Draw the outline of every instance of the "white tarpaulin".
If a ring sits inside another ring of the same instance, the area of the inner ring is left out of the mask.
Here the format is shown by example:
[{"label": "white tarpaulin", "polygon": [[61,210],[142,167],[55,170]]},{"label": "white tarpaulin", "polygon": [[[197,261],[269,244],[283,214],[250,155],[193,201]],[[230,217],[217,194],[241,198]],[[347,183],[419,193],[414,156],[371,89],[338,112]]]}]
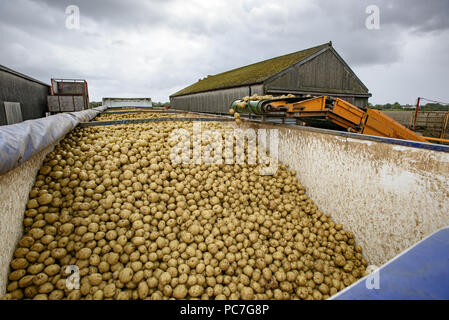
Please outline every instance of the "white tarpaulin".
[{"label": "white tarpaulin", "polygon": [[39,119],[25,121],[17,124],[2,126],[0,128],[0,175],[18,166],[27,160],[33,155],[39,152],[58,140],[74,128],[81,122],[85,122],[89,121],[106,108],[102,107],[77,112],[67,113],[63,113]]}]

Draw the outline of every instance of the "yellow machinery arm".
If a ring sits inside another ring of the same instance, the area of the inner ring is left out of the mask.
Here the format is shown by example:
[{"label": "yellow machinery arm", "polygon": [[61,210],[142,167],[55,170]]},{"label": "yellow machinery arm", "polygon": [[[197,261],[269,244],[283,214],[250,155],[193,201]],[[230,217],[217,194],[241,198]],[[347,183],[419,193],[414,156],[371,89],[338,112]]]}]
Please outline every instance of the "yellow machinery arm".
[{"label": "yellow machinery arm", "polygon": [[294,98],[276,99],[256,101],[249,101],[242,105],[243,101],[239,100],[232,104],[232,108],[239,112],[251,112],[259,114],[276,113],[282,112],[288,117],[293,117],[313,126],[327,123],[337,127],[346,129],[347,131],[371,135],[426,142],[427,140],[397,122],[378,110],[370,109],[363,110],[342,99],[325,96],[310,98]]},{"label": "yellow machinery arm", "polygon": [[340,98],[334,98],[332,104],[326,103],[328,96],[323,96],[295,103],[287,104],[288,108],[287,115],[299,111],[301,118],[310,117],[319,110],[319,112],[325,112],[324,116],[336,124],[341,126],[350,131],[364,134],[410,140],[427,142],[427,140],[413,132],[380,111],[373,109],[367,109],[365,111]]}]

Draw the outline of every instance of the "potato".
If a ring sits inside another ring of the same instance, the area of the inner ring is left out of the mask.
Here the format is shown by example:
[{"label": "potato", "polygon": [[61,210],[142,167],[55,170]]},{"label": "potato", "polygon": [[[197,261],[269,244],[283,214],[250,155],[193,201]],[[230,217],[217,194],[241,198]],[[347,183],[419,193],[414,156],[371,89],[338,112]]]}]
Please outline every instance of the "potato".
[{"label": "potato", "polygon": [[51,194],[45,193],[40,196],[39,197],[37,200],[38,201],[40,205],[46,205],[51,203],[53,199],[53,196]]},{"label": "potato", "polygon": [[250,300],[254,299],[254,293],[252,288],[250,287],[243,287],[240,292],[241,298],[244,300]]},{"label": "potato", "polygon": [[28,209],[32,209],[37,208],[39,207],[39,203],[38,203],[37,199],[32,199],[28,201],[27,206]]},{"label": "potato", "polygon": [[51,292],[48,297],[49,300],[62,300],[64,296],[64,292],[61,290],[55,290]]},{"label": "potato", "polygon": [[42,294],[46,294],[52,292],[54,287],[52,283],[47,282],[39,286],[38,292]]},{"label": "potato", "polygon": [[28,265],[28,261],[24,258],[17,258],[12,260],[10,266],[11,264],[11,268],[16,270],[21,269],[25,269]]},{"label": "potato", "polygon": [[313,275],[313,281],[318,285],[323,283],[324,279],[324,278],[323,274],[319,272],[315,272]]},{"label": "potato", "polygon": [[28,287],[31,285],[32,285],[34,276],[30,275],[27,275],[20,279],[18,283],[19,287],[23,288]]},{"label": "potato", "polygon": [[23,291],[21,289],[17,289],[15,290],[10,293],[11,299],[18,300],[23,298],[24,296]]},{"label": "potato", "polygon": [[39,273],[44,270],[45,265],[42,263],[38,263],[40,264],[34,264],[28,267],[27,272],[31,274],[35,275]]},{"label": "potato", "polygon": [[34,285],[39,286],[47,282],[48,280],[48,275],[44,273],[40,273],[35,276],[34,275],[33,281]]},{"label": "potato", "polygon": [[59,227],[59,234],[63,236],[67,236],[71,234],[74,228],[74,225],[70,223],[65,223]]},{"label": "potato", "polygon": [[96,291],[93,295],[93,300],[103,300],[104,294],[105,293],[101,290]]},{"label": "potato", "polygon": [[335,256],[334,261],[337,266],[341,267],[345,266],[346,262],[346,260],[343,255],[339,254]]},{"label": "potato", "polygon": [[171,276],[170,273],[166,272],[163,272],[159,278],[159,282],[161,285],[165,285],[169,284],[171,280]]},{"label": "potato", "polygon": [[67,297],[68,300],[79,300],[81,296],[81,294],[79,290],[74,290],[70,291],[70,292]]},{"label": "potato", "polygon": [[119,274],[119,279],[121,283],[125,284],[131,281],[133,276],[133,270],[130,268],[125,268],[121,270]]},{"label": "potato", "polygon": [[49,276],[53,276],[59,273],[60,271],[60,266],[55,264],[53,264],[46,267],[45,266],[44,272]]},{"label": "potato", "polygon": [[201,296],[201,295],[203,292],[203,287],[199,285],[192,285],[194,286],[190,287],[188,292],[190,296],[195,298]]},{"label": "potato", "polygon": [[19,245],[23,248],[31,248],[35,241],[33,237],[29,236],[25,236],[20,240]]},{"label": "potato", "polygon": [[23,269],[18,269],[20,270],[16,270],[10,273],[8,279],[11,281],[16,281],[22,278],[26,273],[27,272]]},{"label": "potato", "polygon": [[101,284],[103,280],[102,275],[99,273],[95,273],[88,276],[89,282],[92,286],[97,286]]},{"label": "potato", "polygon": [[135,237],[132,239],[132,243],[136,246],[143,245],[145,243],[145,239],[142,237]]},{"label": "potato", "polygon": [[181,284],[177,286],[176,286],[174,290],[173,291],[173,297],[177,299],[184,299],[187,295],[188,292],[185,286],[186,285]]},{"label": "potato", "polygon": [[138,293],[139,299],[144,299],[148,296],[149,292],[149,290],[148,286],[146,282],[139,282],[138,287]]},{"label": "potato", "polygon": [[45,233],[44,230],[43,230],[39,228],[34,228],[29,231],[29,235],[33,237],[36,241],[37,240],[43,237]]},{"label": "potato", "polygon": [[103,291],[104,295],[104,297],[109,298],[113,297],[114,296],[116,292],[116,288],[114,284],[109,284],[107,285],[106,285]]},{"label": "potato", "polygon": [[323,295],[327,295],[329,292],[329,287],[324,283],[322,283],[318,288],[318,289]]},{"label": "potato", "polygon": [[109,270],[109,264],[107,262],[103,261],[98,264],[98,268],[99,272],[104,273],[108,272]]},{"label": "potato", "polygon": [[91,257],[92,250],[89,248],[85,248],[81,249],[78,253],[79,253],[79,259],[86,260],[84,259],[89,259],[90,255]]}]

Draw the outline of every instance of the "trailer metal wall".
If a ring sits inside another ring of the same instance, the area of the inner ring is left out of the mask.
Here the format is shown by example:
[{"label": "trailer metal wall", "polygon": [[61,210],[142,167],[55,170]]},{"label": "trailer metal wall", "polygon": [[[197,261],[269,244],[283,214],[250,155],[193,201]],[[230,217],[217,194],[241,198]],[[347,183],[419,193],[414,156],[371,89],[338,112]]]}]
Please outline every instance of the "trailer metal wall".
[{"label": "trailer metal wall", "polygon": [[0,128],[1,153],[0,172],[0,298],[5,292],[9,269],[9,264],[13,256],[14,251],[23,233],[23,223],[25,207],[29,197],[29,193],[32,187],[43,160],[65,134],[82,122],[89,121],[105,109],[100,107],[94,109],[73,113],[66,113],[45,118]]},{"label": "trailer metal wall", "polygon": [[[263,123],[255,123],[242,122],[248,127],[256,129],[263,128],[279,130],[279,160],[297,171],[297,177],[307,189],[306,193],[317,205],[322,212],[331,214],[334,220],[343,224],[345,230],[353,231],[357,244],[362,246],[364,256],[370,264],[382,265],[415,243],[439,229],[449,225],[449,153],[369,140],[366,136],[355,134],[333,132],[328,130]],[[387,141],[396,139],[378,138]]]},{"label": "trailer metal wall", "polygon": [[56,143],[55,143],[36,154],[20,166],[0,176],[0,270],[0,297],[5,294],[7,279],[9,272],[9,264],[13,256],[14,251],[23,234],[23,225],[24,213],[30,192],[38,172],[46,155],[53,150]]},{"label": "trailer metal wall", "polygon": [[47,109],[46,102],[46,98],[50,90],[50,86],[0,65],[0,125],[7,125],[4,102],[16,102],[20,103],[23,121],[43,117],[44,117]]}]

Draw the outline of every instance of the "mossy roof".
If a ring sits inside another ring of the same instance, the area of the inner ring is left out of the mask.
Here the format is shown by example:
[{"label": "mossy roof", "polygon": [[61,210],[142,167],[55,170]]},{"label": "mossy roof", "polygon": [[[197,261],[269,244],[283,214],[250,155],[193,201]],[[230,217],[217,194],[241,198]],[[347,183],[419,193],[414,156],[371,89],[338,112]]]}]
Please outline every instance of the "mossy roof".
[{"label": "mossy roof", "polygon": [[260,83],[282,71],[316,53],[331,44],[327,43],[322,45],[317,46],[300,51],[277,57],[249,65],[208,77],[197,82],[175,93],[170,96],[176,96],[207,91],[238,86]]}]

